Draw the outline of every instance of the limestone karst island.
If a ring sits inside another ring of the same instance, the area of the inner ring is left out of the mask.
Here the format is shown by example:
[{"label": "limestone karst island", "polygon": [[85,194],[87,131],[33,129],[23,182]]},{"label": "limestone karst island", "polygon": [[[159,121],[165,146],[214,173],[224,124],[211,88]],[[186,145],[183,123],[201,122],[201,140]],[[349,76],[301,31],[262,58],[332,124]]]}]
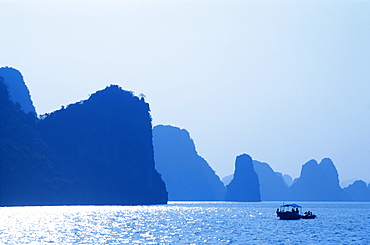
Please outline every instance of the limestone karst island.
[{"label": "limestone karst island", "polygon": [[247,154],[236,155],[235,172],[221,181],[207,161],[198,154],[194,142],[187,130],[168,125],[158,125],[153,128],[149,105],[143,98],[135,96],[133,92],[124,90],[116,85],[110,85],[103,89],[92,94],[88,99],[69,105],[51,113],[43,115],[37,115],[28,89],[20,72],[14,68],[2,67],[0,73],[0,206],[53,205],[124,205],[165,204],[169,201],[231,201],[248,202],[296,200],[301,201],[370,201],[370,186],[359,179],[344,189],[339,184],[338,172],[331,158],[325,158],[319,163],[315,160],[310,160],[302,166],[300,177],[293,181],[291,177],[274,171],[268,164],[254,160]]}]

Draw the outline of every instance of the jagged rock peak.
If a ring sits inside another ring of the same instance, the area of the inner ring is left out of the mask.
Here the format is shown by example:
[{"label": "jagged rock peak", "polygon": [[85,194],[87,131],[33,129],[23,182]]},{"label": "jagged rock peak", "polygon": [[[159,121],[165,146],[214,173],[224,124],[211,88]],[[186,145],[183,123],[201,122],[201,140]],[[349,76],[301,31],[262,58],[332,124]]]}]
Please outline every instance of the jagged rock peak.
[{"label": "jagged rock peak", "polygon": [[[119,85],[111,84],[105,88],[97,91],[89,97],[91,99],[95,98],[103,94],[109,93],[111,95],[115,96],[119,95],[120,96],[123,94],[129,97],[134,97],[138,99],[140,99],[134,95],[133,91],[130,91],[122,89]],[[106,99],[108,98],[103,98]]]},{"label": "jagged rock peak", "polygon": [[238,156],[237,156],[235,164],[235,171],[234,178],[238,176],[238,175],[242,175],[247,171],[251,170],[252,168],[254,171],[253,166],[253,161],[249,154],[243,154]]},{"label": "jagged rock peak", "polygon": [[334,181],[335,183],[339,183],[338,174],[337,170],[333,162],[330,158],[325,158],[319,163],[314,159],[312,159],[305,163],[302,167],[301,176],[299,177],[305,177],[306,174],[316,173],[321,172],[327,177],[329,177],[331,181]]},{"label": "jagged rock peak", "polygon": [[309,178],[313,177],[310,175],[314,175],[318,172],[320,172],[320,170],[319,165],[316,160],[312,159],[310,160],[304,164],[303,165],[301,170],[300,177],[298,178],[303,179]]},{"label": "jagged rock peak", "polygon": [[30,93],[24,81],[22,74],[17,69],[10,67],[1,67],[0,70],[0,77],[2,77],[9,90],[10,98],[14,103],[18,103],[22,107],[21,108],[26,114],[31,112],[35,114],[36,114],[36,112],[35,108],[31,99]]},{"label": "jagged rock peak", "polygon": [[317,167],[318,166],[318,162],[314,159],[312,159],[308,161],[302,166],[305,167]]},{"label": "jagged rock peak", "polygon": [[[97,91],[91,95],[88,101],[99,101],[106,104],[117,103],[117,99],[122,102],[125,100],[130,100],[130,104],[134,103],[141,104],[145,104],[146,108],[146,111],[150,112],[149,104],[145,102],[144,97],[138,98],[140,97],[135,96],[134,92],[132,91],[125,90],[118,85],[111,84],[105,88]],[[76,102],[79,104],[86,102],[86,100],[81,102]]]},{"label": "jagged rock peak", "polygon": [[332,181],[339,184],[339,176],[336,168],[333,162],[330,158],[323,158],[319,165],[321,170],[326,174],[326,176],[330,178],[331,180]]}]

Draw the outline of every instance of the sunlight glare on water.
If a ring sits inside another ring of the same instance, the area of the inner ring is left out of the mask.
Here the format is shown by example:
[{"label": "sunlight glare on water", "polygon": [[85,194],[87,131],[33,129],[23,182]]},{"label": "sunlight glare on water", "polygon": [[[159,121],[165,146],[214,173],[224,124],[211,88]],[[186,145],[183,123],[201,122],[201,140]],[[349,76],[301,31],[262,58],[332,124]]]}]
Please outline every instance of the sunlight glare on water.
[{"label": "sunlight glare on water", "polygon": [[370,240],[369,232],[370,228],[370,203],[303,203],[303,208],[308,208],[319,216],[314,220],[283,221],[276,218],[275,210],[282,203],[272,202],[250,203],[214,202],[171,202],[167,205],[139,206],[73,206],[19,207],[0,207],[0,244],[167,244],[252,244],[315,244],[319,243],[332,244],[369,244]]}]

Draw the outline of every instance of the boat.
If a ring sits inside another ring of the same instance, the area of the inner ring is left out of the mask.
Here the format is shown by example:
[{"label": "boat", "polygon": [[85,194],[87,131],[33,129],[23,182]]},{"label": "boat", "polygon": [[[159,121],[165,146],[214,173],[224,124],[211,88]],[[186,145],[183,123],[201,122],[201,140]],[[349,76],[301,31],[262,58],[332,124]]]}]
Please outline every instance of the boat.
[{"label": "boat", "polygon": [[303,214],[301,218],[304,219],[315,219],[316,217],[317,216],[311,213],[313,212],[310,211],[308,211]]},{"label": "boat", "polygon": [[278,217],[283,220],[298,220],[302,218],[303,219],[314,219],[317,217],[310,211],[306,211],[303,215],[302,212],[302,208],[300,205],[294,204],[284,204],[278,208],[276,212]]},{"label": "boat", "polygon": [[282,220],[297,220],[302,218],[302,215],[299,213],[302,213],[302,207],[296,204],[284,204],[277,209],[276,213],[278,217]]}]

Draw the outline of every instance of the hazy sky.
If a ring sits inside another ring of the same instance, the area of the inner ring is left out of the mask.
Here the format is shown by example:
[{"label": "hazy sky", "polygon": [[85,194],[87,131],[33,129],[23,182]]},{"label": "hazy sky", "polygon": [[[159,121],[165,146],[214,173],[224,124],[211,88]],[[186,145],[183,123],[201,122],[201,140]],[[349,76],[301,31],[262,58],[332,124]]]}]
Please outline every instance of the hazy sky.
[{"label": "hazy sky", "polygon": [[70,103],[87,98],[90,94],[111,84],[119,84],[125,89],[144,94],[152,109],[153,124],[168,124],[187,129],[194,140],[199,154],[205,158],[221,178],[234,172],[235,157],[242,153],[250,154],[254,159],[266,162],[275,170],[298,178],[302,164],[313,158],[319,161],[326,156],[332,158],[339,172],[342,181],[354,178],[370,181],[370,1],[231,1],[227,0],[161,1],[34,1],[0,0],[0,66],[11,66],[21,71],[30,90],[38,114],[50,112]]}]

